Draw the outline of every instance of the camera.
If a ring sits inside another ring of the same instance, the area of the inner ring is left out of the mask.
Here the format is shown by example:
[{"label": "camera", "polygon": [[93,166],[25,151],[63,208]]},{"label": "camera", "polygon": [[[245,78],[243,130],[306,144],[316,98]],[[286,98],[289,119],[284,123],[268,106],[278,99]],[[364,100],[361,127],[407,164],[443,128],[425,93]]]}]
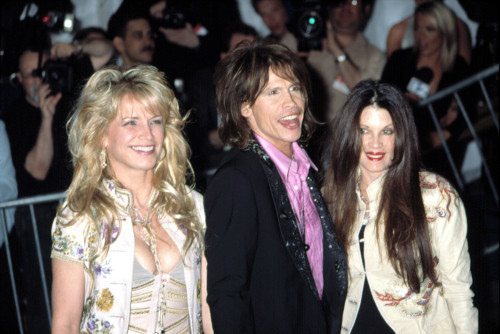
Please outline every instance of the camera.
[{"label": "camera", "polygon": [[173,6],[168,6],[166,7],[163,13],[163,18],[160,22],[159,25],[165,28],[174,29],[180,29],[185,27],[187,21],[184,12]]},{"label": "camera", "polygon": [[311,0],[309,1],[305,1],[303,6],[298,11],[296,27],[299,51],[322,50],[322,39],[326,37],[326,24],[328,17],[328,11],[323,1],[317,0]]},{"label": "camera", "polygon": [[65,93],[70,92],[72,87],[73,77],[73,72],[68,59],[50,59],[45,62],[44,66],[40,69],[36,70],[41,78],[43,83],[48,83],[52,94],[56,94],[60,92]]},{"label": "camera", "polygon": [[48,11],[37,15],[37,18],[42,27],[44,27],[50,31],[58,32],[62,31],[70,33],[73,31],[74,25],[74,14],[70,13],[64,13],[60,11]]}]

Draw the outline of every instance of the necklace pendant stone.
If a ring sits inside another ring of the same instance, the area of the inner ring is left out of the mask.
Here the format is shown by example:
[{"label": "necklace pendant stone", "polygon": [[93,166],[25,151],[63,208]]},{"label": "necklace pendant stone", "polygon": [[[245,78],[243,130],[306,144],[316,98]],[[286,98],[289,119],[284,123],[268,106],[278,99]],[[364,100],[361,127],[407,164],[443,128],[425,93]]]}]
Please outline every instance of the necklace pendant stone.
[{"label": "necklace pendant stone", "polygon": [[304,244],[304,248],[306,252],[310,249],[310,246],[308,244]]}]

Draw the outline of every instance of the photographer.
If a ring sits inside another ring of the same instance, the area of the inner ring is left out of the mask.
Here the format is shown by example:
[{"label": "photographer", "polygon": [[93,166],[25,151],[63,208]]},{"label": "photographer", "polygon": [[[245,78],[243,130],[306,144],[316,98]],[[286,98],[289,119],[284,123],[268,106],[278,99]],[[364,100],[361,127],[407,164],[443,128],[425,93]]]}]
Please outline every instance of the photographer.
[{"label": "photographer", "polygon": [[[7,110],[5,117],[6,130],[9,138],[20,198],[57,192],[65,190],[71,177],[71,169],[69,163],[65,158],[66,140],[64,129],[66,114],[60,108],[62,93],[51,90],[49,83],[43,83],[41,76],[42,70],[49,56],[36,51],[26,50],[20,56],[16,76],[24,91],[24,95],[16,100]],[[40,274],[33,254],[36,254],[34,243],[25,241],[34,239],[30,211],[26,205],[16,209],[14,233],[19,241],[16,245],[16,254],[20,263],[16,263],[16,268],[19,272],[19,291],[21,310],[26,327],[25,332],[33,333],[37,332],[46,333],[48,330],[43,311],[44,307]],[[50,226],[56,211],[57,202],[47,204],[37,204],[34,209],[42,254],[50,254]],[[47,281],[51,282],[50,259],[44,256]]]},{"label": "photographer", "polygon": [[65,189],[65,185],[61,184],[61,170],[65,164],[59,162],[54,165],[54,157],[59,157],[57,145],[61,146],[56,137],[59,133],[56,121],[64,121],[65,117],[56,117],[56,106],[62,96],[62,92],[52,95],[48,83],[43,83],[39,71],[39,60],[42,67],[48,59],[47,55],[26,49],[19,58],[19,71],[15,74],[24,90],[25,95],[17,100],[9,109],[5,117],[7,131],[11,144],[15,148],[12,153],[19,189],[19,197],[22,197],[53,192]]},{"label": "photographer", "polygon": [[132,0],[124,0],[117,12],[141,12],[149,18],[155,37],[155,52],[151,63],[163,71],[183,102],[188,102],[184,90],[192,76],[198,69],[209,66],[214,66],[219,59],[219,54],[222,47],[222,42],[219,33],[228,21],[228,17],[232,21],[240,17],[233,0],[222,0],[214,2],[199,0],[148,0],[144,1]]},{"label": "photographer", "polygon": [[73,57],[73,62],[74,82],[80,86],[80,80],[84,80],[91,76],[94,72],[103,67],[111,63],[114,53],[114,49],[111,41],[106,37],[106,33],[102,28],[94,27],[88,27],[75,33],[72,43],[57,42],[51,47],[50,54],[50,58],[66,58]]},{"label": "photographer", "polygon": [[261,17],[264,23],[270,31],[270,35],[265,38],[270,39],[281,43],[287,46],[293,51],[297,51],[297,41],[295,37],[289,29],[288,25],[290,24],[288,9],[291,5],[285,0],[252,0],[251,3],[254,9]]},{"label": "photographer", "polygon": [[371,10],[371,0],[349,0],[345,1],[333,0],[327,4],[328,18],[326,25],[326,38],[323,42],[323,50],[319,51],[315,50],[311,51],[308,60],[312,67],[318,70],[328,88],[329,104],[327,119],[331,120],[340,110],[350,90],[360,81],[364,79],[379,79],[385,63],[385,56],[378,48],[368,42],[362,32]]},{"label": "photographer", "polygon": [[[289,22],[286,9],[288,2],[284,0],[252,0],[252,4],[263,20],[266,25],[271,31],[271,38],[277,39],[293,51],[298,51],[300,56],[307,60],[314,73],[319,75],[321,84],[317,87],[328,91],[326,115],[317,115],[321,119],[331,120],[340,109],[343,104],[348,93],[360,80],[370,78],[379,79],[385,63],[385,56],[380,50],[368,42],[362,33],[363,28],[369,17],[373,0],[316,0],[306,1],[296,8],[295,18]],[[287,27],[293,27],[293,35]]]}]

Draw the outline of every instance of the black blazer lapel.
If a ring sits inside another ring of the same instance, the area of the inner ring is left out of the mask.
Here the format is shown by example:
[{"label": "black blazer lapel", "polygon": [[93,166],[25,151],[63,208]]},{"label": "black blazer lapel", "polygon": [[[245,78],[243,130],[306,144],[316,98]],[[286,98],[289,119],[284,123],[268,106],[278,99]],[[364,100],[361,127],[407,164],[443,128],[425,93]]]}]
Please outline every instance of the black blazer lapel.
[{"label": "black blazer lapel", "polygon": [[267,178],[273,200],[277,218],[282,237],[286,247],[295,265],[301,276],[312,291],[316,299],[320,300],[304,247],[304,243],[302,240],[287,192],[285,185],[282,181],[278,171],[268,155],[258,143],[254,142],[250,148],[259,158]]},{"label": "black blazer lapel", "polygon": [[322,224],[323,232],[323,279],[324,283],[322,300],[321,300],[327,321],[328,333],[338,333],[340,327],[348,281],[347,274],[347,257],[344,249],[334,234],[334,225],[328,211],[325,203],[313,176],[311,170],[307,179],[308,186]]},{"label": "black blazer lapel", "polygon": [[336,237],[334,230],[334,225],[323,198],[312,174],[312,172],[310,172],[307,178],[307,182],[313,201],[315,205],[322,224],[324,245],[323,249],[324,255],[324,283],[325,287],[332,282],[328,275],[332,273],[335,277],[336,285],[335,289],[337,289],[340,295],[346,294],[347,284],[347,257],[344,249]]}]

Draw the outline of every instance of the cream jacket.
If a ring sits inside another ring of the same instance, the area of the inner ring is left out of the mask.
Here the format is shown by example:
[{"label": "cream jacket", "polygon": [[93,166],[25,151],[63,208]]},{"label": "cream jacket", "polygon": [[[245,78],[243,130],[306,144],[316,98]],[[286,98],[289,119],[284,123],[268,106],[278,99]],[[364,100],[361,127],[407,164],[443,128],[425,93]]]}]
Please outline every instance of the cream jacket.
[{"label": "cream jacket", "polygon": [[[133,204],[132,195],[129,191],[117,188],[114,183],[106,180],[104,182],[109,195],[114,201],[122,218],[121,232],[111,231],[112,238],[117,238],[111,245],[107,254],[103,257],[98,258],[91,268],[89,258],[98,251],[104,237],[108,232],[106,228],[102,231],[97,231],[84,221],[78,222],[70,226],[64,225],[73,214],[66,206],[63,216],[57,216],[54,221],[52,229],[53,243],[51,257],[83,265],[85,273],[85,300],[80,328],[80,333],[127,333],[130,316],[130,306],[132,287],[132,278],[134,255],[134,236],[131,218],[129,213]],[[191,333],[202,332],[201,325],[200,286],[201,280],[201,245],[194,243],[186,254],[184,261],[184,273],[188,299],[189,319]],[[181,253],[186,237],[183,231],[177,227],[172,218],[166,213],[159,213],[159,220],[166,231],[175,243]],[[205,227],[205,219],[202,196],[193,190],[189,192],[194,201],[200,223]],[[159,285],[153,287],[153,292],[158,293],[160,289]],[[150,201],[154,198],[156,192],[153,190]]]},{"label": "cream jacket", "polygon": [[[478,312],[472,302],[470,262],[466,237],[467,229],[467,221],[463,204],[457,193],[447,181],[435,174],[421,171],[420,177],[423,199],[429,225],[429,229],[438,279],[443,285],[435,288],[428,278],[421,284],[420,293],[413,292],[396,273],[387,257],[384,241],[376,241],[375,220],[380,200],[380,195],[385,176],[381,176],[367,188],[370,204],[370,217],[364,233],[364,253],[366,269],[363,267],[358,238],[362,220],[365,214],[365,207],[358,190],[358,213],[351,243],[348,248],[349,283],[342,324],[342,333],[348,333],[352,330],[359,308],[365,279],[368,280],[372,296],[379,311],[386,322],[395,332],[412,334],[419,333],[478,333]],[[379,232],[383,235],[383,229]]]}]

